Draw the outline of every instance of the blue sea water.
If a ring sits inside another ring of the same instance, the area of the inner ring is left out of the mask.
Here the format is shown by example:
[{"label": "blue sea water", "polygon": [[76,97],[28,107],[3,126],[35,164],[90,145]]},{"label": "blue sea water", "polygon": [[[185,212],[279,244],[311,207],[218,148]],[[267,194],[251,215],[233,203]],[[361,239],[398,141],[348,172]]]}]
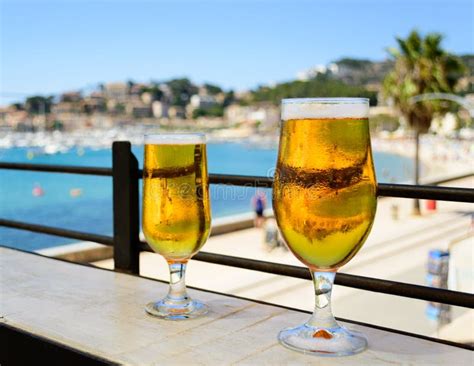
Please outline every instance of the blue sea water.
[{"label": "blue sea water", "polygon": [[[112,235],[112,182],[110,177],[106,177],[8,170],[0,170],[0,218],[9,219],[105,235]],[[276,150],[243,143],[209,143],[208,148],[208,163],[210,173],[217,173],[253,175],[272,175],[276,160]],[[80,151],[72,148],[68,153],[52,155],[40,155],[28,160],[28,148],[0,149],[0,161],[85,166],[110,167],[112,162],[111,150],[99,150],[87,149]],[[250,201],[255,192],[253,188],[218,186],[212,185],[211,190],[212,217],[220,217],[251,211]],[[0,227],[0,244],[28,250],[33,250],[65,244],[76,240]],[[389,181],[405,181],[411,176],[412,164],[410,159],[385,153],[374,152],[377,177],[380,182]],[[132,148],[142,167],[143,146],[137,146]],[[36,197],[31,193],[36,183],[45,191],[43,196]],[[73,197],[69,192],[78,187],[82,192],[80,196]],[[266,193],[270,199],[270,191]]]}]

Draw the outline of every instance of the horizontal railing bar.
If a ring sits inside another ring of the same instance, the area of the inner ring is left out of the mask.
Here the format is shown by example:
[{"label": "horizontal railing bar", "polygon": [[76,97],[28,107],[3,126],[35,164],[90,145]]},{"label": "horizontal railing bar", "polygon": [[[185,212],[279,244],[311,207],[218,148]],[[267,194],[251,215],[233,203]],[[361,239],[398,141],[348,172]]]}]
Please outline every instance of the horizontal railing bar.
[{"label": "horizontal railing bar", "polygon": [[60,165],[38,164],[20,163],[0,162],[0,169],[22,170],[42,172],[61,173],[76,174],[89,175],[108,176],[112,176],[112,168],[100,167],[73,166],[67,165]]},{"label": "horizontal railing bar", "polygon": [[[273,177],[241,175],[227,174],[223,174],[209,173],[209,182],[212,184],[223,184],[252,187],[271,188],[273,184]],[[143,170],[139,168],[138,173],[138,177],[143,179]]]},{"label": "horizontal railing bar", "polygon": [[227,184],[252,187],[271,188],[273,184],[273,178],[269,177],[261,176],[233,175],[225,174],[209,174],[209,180],[211,184]]},{"label": "horizontal railing bar", "polygon": [[[387,197],[411,198],[428,199],[446,201],[469,202],[474,202],[474,189],[460,188],[416,185],[391,184],[379,183],[377,189],[377,195]],[[209,174],[210,182],[216,184],[229,184],[253,187],[264,187],[271,188],[273,183],[273,179],[269,177],[257,176],[227,175],[221,174]],[[473,174],[465,176],[468,177]]]},{"label": "horizontal railing bar", "polygon": [[[272,188],[273,182],[273,177],[241,175],[225,174],[221,174],[209,173],[209,182],[212,184],[223,184],[240,186],[268,188]],[[139,168],[138,173],[138,177],[143,179],[143,170]]]},{"label": "horizontal railing bar", "polygon": [[471,203],[474,202],[474,189],[451,187],[444,187],[420,185],[419,186],[398,184],[378,184],[377,191],[377,196],[388,197],[411,198],[445,201],[467,202]]},{"label": "horizontal railing bar", "polygon": [[[223,174],[209,173],[209,179],[211,184],[226,184],[255,187],[256,186],[264,188],[271,188],[273,184],[273,177],[257,176],[241,175],[227,174]],[[440,184],[447,183],[454,180],[463,179],[468,178],[474,176],[474,172],[466,173],[452,177],[445,178],[428,182],[426,184],[433,186]],[[139,168],[138,173],[138,177],[141,179],[143,176],[143,170]]]},{"label": "horizontal railing bar", "polygon": [[[379,183],[377,189],[377,195],[385,197],[412,198],[446,201],[469,202],[474,202],[474,190],[466,188],[430,186],[422,185],[414,186],[416,185],[393,184]],[[14,163],[0,162],[0,169],[10,169],[60,173],[85,174],[89,175],[112,176],[112,168],[70,166],[38,164]],[[210,183],[215,184],[224,184],[253,187],[271,188],[274,180],[270,177],[221,174],[209,174]],[[143,172],[140,168],[137,172],[138,178],[142,177]],[[465,178],[473,175],[472,173],[461,176]],[[440,182],[446,182],[446,180],[441,180]]]},{"label": "horizontal railing bar", "polygon": [[4,219],[0,219],[0,226],[29,231],[52,235],[57,236],[70,238],[85,241],[89,241],[106,245],[113,246],[113,239],[112,237],[88,233],[78,231],[70,230],[47,226]]},{"label": "horizontal railing bar", "polygon": [[[348,287],[369,291],[404,297],[447,304],[457,306],[474,308],[474,295],[461,292],[435,288],[398,282],[342,273],[338,273],[335,280],[335,284]],[[311,275],[307,268],[238,257],[205,252],[199,252],[191,259],[195,260],[245,269],[302,279],[311,280]],[[140,242],[140,250],[147,251],[153,252],[146,242]]]}]

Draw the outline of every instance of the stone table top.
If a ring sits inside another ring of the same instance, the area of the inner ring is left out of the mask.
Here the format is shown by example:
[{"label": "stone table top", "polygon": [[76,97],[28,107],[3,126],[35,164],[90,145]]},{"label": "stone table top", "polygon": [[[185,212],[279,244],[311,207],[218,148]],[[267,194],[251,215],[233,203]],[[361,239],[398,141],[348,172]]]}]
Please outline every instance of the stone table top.
[{"label": "stone table top", "polygon": [[164,296],[167,291],[167,284],[154,280],[76,264],[1,247],[0,252],[0,323],[28,332],[119,364],[136,365],[175,364],[210,365],[292,365],[296,364],[329,365],[470,365],[474,364],[473,352],[463,349],[420,338],[351,323],[344,323],[348,327],[364,332],[369,340],[369,349],[359,354],[351,357],[327,358],[301,354],[284,348],[278,343],[276,336],[281,329],[299,324],[308,319],[309,315],[303,312],[206,291],[189,289],[190,295],[207,303],[211,310],[209,314],[199,319],[176,322],[162,320],[146,315],[143,304]]}]

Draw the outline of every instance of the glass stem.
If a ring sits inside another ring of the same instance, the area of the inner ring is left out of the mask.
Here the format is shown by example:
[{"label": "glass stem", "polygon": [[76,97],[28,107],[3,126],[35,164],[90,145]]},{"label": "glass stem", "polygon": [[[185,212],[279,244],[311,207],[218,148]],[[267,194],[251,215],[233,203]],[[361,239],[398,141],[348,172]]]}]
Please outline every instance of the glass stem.
[{"label": "glass stem", "polygon": [[339,327],[332,313],[331,306],[331,296],[333,284],[336,272],[312,272],[312,276],[315,290],[315,307],[311,318],[307,323],[307,325],[318,328],[335,328]]},{"label": "glass stem", "polygon": [[186,291],[185,276],[186,269],[187,263],[169,263],[170,277],[170,282],[169,291],[167,297],[167,299],[174,301],[184,301],[182,302],[190,301]]}]

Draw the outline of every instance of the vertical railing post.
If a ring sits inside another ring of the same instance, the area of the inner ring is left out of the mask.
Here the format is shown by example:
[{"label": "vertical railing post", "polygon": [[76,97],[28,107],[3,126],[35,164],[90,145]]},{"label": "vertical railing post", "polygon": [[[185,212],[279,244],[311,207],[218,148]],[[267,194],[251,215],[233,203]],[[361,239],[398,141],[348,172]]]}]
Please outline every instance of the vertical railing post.
[{"label": "vertical railing post", "polygon": [[113,216],[114,238],[114,262],[116,271],[128,273],[139,274],[139,208],[138,173],[138,162],[131,150],[131,144],[127,141],[117,141],[112,144],[113,162]]}]

